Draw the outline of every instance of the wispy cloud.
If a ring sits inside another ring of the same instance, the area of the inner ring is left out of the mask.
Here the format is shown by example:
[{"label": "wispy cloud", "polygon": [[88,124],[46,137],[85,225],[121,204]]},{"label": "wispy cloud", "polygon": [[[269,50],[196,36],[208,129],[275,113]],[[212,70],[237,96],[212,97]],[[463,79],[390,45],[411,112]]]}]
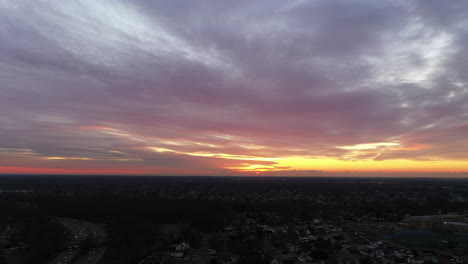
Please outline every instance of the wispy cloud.
[{"label": "wispy cloud", "polygon": [[464,1],[377,1],[242,1],[213,3],[115,0],[51,1],[0,1],[0,161],[0,166],[93,170],[114,168],[119,170],[175,174],[205,173],[229,174],[233,168],[290,172],[297,169],[281,163],[282,158],[293,157],[345,160],[450,160],[462,162],[468,160],[468,60],[468,4]]}]

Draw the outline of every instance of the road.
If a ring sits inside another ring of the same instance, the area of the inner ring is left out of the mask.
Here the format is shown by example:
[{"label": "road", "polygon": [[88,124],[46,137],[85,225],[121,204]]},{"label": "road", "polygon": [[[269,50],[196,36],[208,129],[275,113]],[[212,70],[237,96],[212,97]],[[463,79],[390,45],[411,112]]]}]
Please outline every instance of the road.
[{"label": "road", "polygon": [[91,249],[72,263],[75,264],[96,264],[101,258],[104,255],[107,248],[102,245],[106,238],[106,230],[102,226],[89,222],[84,222],[83,225],[89,232],[89,234],[97,244],[102,246],[97,246]]},{"label": "road", "polygon": [[201,264],[210,263],[210,256],[208,256],[209,250],[209,241],[213,236],[213,234],[205,233],[201,233],[201,238],[200,245],[198,249],[194,254],[195,256],[193,260],[193,263],[197,264]]},{"label": "road", "polygon": [[[49,264],[96,264],[104,254],[107,248],[103,244],[106,238],[106,230],[101,226],[90,222],[75,220],[77,219],[59,218],[57,220],[72,232],[72,240],[67,245],[68,249],[62,252],[49,262]],[[79,244],[89,237],[91,237],[99,246],[92,248],[88,251],[79,255],[80,251]]]},{"label": "road", "polygon": [[52,260],[48,263],[51,264],[67,264],[71,263],[71,262],[78,252],[78,249],[69,249],[68,251],[64,251],[57,256]]},{"label": "road", "polygon": [[96,247],[92,249],[83,256],[74,261],[73,264],[93,264],[98,263],[98,262],[103,255],[105,254],[106,248],[107,247]]}]

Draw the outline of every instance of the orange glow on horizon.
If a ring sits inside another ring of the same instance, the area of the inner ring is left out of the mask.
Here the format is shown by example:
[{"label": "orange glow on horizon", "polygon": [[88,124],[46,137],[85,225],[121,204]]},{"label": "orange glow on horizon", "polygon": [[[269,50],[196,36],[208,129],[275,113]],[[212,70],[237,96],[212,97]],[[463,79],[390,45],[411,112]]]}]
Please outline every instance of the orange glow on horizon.
[{"label": "orange glow on horizon", "polygon": [[358,172],[368,172],[399,173],[403,172],[418,173],[429,172],[433,173],[438,172],[450,173],[455,172],[463,172],[467,170],[467,162],[459,160],[436,160],[432,161],[422,160],[421,161],[400,159],[386,160],[381,161],[371,160],[352,161],[327,158],[315,158],[293,157],[276,159],[277,164],[271,166],[256,164],[247,164],[244,166],[226,168],[240,172],[263,171],[261,172],[286,170],[284,168],[288,168],[287,170],[316,170],[328,172],[347,172],[351,171]]},{"label": "orange glow on horizon", "polygon": [[288,166],[298,170],[321,170],[331,172],[356,171],[371,172],[459,172],[467,169],[467,161],[444,160],[430,161],[424,160],[416,161],[418,160],[396,159],[379,161],[371,160],[351,161],[325,158],[321,159],[311,159],[299,157],[283,158],[278,162],[283,166]]}]

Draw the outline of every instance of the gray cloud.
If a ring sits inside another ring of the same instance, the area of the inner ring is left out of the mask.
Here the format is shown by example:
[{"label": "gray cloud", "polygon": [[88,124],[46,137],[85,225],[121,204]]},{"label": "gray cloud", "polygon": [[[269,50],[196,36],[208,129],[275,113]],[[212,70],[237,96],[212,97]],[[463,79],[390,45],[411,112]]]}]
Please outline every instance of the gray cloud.
[{"label": "gray cloud", "polygon": [[[182,168],[227,173],[223,168],[241,166],[246,161],[207,156],[220,154],[268,157],[296,156],[346,158],[351,151],[335,147],[368,143],[397,141],[404,145],[425,144],[426,148],[419,150],[402,150],[362,156],[362,158],[391,159],[400,157],[417,160],[432,159],[468,159],[466,125],[468,121],[468,64],[466,60],[468,41],[468,5],[463,1],[452,1],[442,4],[438,1],[256,1],[214,2],[150,1],[55,1],[0,1],[0,113],[0,162],[6,166],[13,152],[33,157],[90,157],[101,161],[102,167],[119,166],[122,159],[131,159],[135,166]],[[170,149],[165,152],[148,151],[147,147]],[[186,155],[199,152],[204,157]],[[49,166],[42,160],[36,166]]]}]

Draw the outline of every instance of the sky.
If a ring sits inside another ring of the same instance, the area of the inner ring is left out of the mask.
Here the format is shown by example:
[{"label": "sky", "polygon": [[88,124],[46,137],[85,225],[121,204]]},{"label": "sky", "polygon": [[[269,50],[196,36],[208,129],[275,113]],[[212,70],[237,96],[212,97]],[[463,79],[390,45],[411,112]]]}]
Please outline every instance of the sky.
[{"label": "sky", "polygon": [[191,175],[354,176],[362,175],[468,177],[468,0],[441,1],[437,0],[406,1],[322,0],[196,1],[164,0],[0,0],[0,174],[112,174]]}]

